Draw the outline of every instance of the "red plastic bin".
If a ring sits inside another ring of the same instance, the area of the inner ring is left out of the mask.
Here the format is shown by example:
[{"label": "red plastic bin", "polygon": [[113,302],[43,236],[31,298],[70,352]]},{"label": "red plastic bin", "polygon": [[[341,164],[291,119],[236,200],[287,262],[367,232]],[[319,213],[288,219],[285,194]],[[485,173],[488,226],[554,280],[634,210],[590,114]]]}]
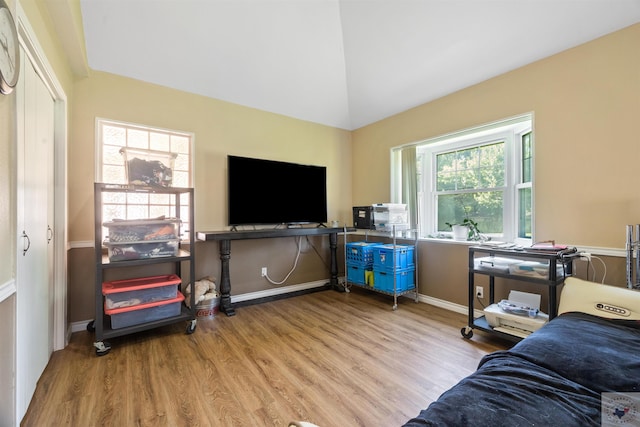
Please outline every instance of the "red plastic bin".
[{"label": "red plastic bin", "polygon": [[102,285],[102,292],[105,297],[105,309],[114,309],[173,299],[177,297],[178,291],[178,287],[181,283],[181,278],[174,274],[169,275],[153,276],[121,280],[105,282]]},{"label": "red plastic bin", "polygon": [[117,329],[127,327],[163,319],[178,316],[181,312],[181,305],[185,298],[183,294],[179,292],[176,298],[164,301],[158,301],[150,303],[114,309],[105,309],[105,313],[111,317],[111,329]]}]

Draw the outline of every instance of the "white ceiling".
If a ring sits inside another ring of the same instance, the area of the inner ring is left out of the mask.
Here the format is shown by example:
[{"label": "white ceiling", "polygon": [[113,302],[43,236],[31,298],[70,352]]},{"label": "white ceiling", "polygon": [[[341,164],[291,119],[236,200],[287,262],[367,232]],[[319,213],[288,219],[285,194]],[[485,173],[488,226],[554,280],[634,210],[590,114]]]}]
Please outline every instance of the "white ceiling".
[{"label": "white ceiling", "polygon": [[640,0],[80,0],[88,64],[91,69],[108,72],[284,115],[349,130],[358,128],[633,24],[640,21]]}]

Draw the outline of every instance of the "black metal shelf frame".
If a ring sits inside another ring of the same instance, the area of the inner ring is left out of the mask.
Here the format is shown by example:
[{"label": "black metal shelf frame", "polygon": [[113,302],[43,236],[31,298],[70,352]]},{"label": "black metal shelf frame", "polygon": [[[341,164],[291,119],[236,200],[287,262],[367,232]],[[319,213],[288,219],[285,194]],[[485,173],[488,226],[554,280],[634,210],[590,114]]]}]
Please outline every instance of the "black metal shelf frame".
[{"label": "black metal shelf frame", "polygon": [[[195,244],[194,221],[194,188],[157,187],[141,187],[129,185],[94,183],[95,238],[95,318],[86,328],[95,334],[94,346],[98,357],[107,354],[111,348],[110,344],[104,340],[111,338],[139,332],[183,321],[187,322],[186,334],[194,333],[196,326],[194,291],[190,295],[190,308],[185,305],[181,305],[180,315],[116,329],[112,329],[109,316],[104,313],[104,299],[102,293],[102,286],[105,270],[129,268],[138,266],[173,263],[175,274],[181,277],[182,262],[189,262],[189,279],[192,283],[195,279]],[[103,248],[103,226],[102,209],[104,193],[146,193],[167,194],[171,196],[177,219],[180,219],[181,208],[180,203],[180,196],[187,193],[189,201],[189,221],[188,241],[180,243],[180,247],[176,256],[129,260],[125,261],[110,261]],[[184,247],[185,243],[189,245],[188,251]]]},{"label": "black metal shelf frame", "polygon": [[[501,249],[488,246],[470,246],[468,256],[468,325],[461,329],[462,337],[471,338],[475,329],[494,334],[511,341],[521,341],[521,337],[499,331],[490,326],[484,315],[475,319],[474,301],[475,297],[475,274],[489,276],[489,305],[495,303],[495,277],[537,284],[548,287],[548,309],[549,321],[557,316],[557,287],[564,283],[564,279],[573,274],[573,257],[566,257],[560,252],[529,251],[509,249]],[[548,261],[548,273],[546,277],[533,277],[496,271],[488,269],[477,269],[475,262],[477,252],[491,257],[498,256],[507,258],[529,260]],[[556,271],[560,264],[563,269],[563,275],[559,276]]]}]

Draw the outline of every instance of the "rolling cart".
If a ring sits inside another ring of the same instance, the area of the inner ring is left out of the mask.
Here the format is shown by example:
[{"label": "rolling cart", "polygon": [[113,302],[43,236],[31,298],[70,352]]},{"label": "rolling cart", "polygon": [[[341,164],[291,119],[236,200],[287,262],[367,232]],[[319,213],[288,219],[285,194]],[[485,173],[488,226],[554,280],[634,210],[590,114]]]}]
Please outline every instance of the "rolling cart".
[{"label": "rolling cart", "polygon": [[[194,209],[194,192],[192,188],[143,187],[124,185],[94,183],[95,231],[95,319],[87,324],[87,330],[95,334],[94,348],[97,356],[107,355],[112,348],[107,339],[143,331],[178,322],[187,321],[186,334],[192,334],[196,328],[194,292],[190,293],[190,305],[183,304],[184,297],[180,291],[182,263],[189,262],[189,281],[195,281]],[[166,219],[145,219],[106,223],[112,236],[105,243],[103,216],[103,204],[118,198],[125,201],[129,198],[155,198],[168,206],[174,217]],[[105,274],[111,270],[120,269],[172,263],[174,274],[105,282]],[[180,236],[181,197],[186,197],[189,203],[188,218],[188,250],[184,248]],[[146,233],[145,240],[140,240],[141,229]],[[103,246],[107,246],[108,253],[104,253]]]}]

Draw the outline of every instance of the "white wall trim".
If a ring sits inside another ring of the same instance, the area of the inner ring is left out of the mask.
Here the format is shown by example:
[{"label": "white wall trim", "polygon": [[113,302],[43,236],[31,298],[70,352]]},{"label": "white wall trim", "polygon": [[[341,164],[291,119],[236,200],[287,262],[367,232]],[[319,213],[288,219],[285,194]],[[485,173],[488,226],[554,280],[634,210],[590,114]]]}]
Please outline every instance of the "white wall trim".
[{"label": "white wall trim", "polygon": [[627,253],[625,249],[613,248],[593,247],[585,246],[577,247],[579,252],[585,252],[589,253],[593,255],[597,255],[615,257],[621,257],[626,258]]},{"label": "white wall trim", "polygon": [[12,295],[16,293],[16,288],[15,279],[10,279],[10,280],[0,285],[0,303],[4,301],[10,297]]},{"label": "white wall trim", "polygon": [[444,309],[462,314],[468,314],[468,307],[447,301],[431,297],[419,293],[418,297],[418,301],[422,302],[439,307]]},{"label": "white wall trim", "polygon": [[90,322],[94,320],[95,319],[90,319],[92,320],[86,320],[74,322],[71,323],[71,333],[74,333],[87,330],[87,326]]},{"label": "white wall trim", "polygon": [[94,248],[95,244],[96,243],[93,240],[89,241],[75,241],[69,242],[68,248],[72,249],[83,248]]},{"label": "white wall trim", "polygon": [[[468,306],[454,303],[448,301],[435,298],[420,294],[419,294],[418,298],[419,302],[422,302],[438,307],[454,312],[461,314],[468,315]],[[481,310],[474,310],[474,318],[482,317],[483,313]]]},{"label": "white wall trim", "polygon": [[329,282],[329,279],[304,283],[295,285],[279,287],[260,291],[252,292],[234,296],[231,296],[231,302],[234,303],[268,297],[299,291],[312,289],[324,286]]}]

